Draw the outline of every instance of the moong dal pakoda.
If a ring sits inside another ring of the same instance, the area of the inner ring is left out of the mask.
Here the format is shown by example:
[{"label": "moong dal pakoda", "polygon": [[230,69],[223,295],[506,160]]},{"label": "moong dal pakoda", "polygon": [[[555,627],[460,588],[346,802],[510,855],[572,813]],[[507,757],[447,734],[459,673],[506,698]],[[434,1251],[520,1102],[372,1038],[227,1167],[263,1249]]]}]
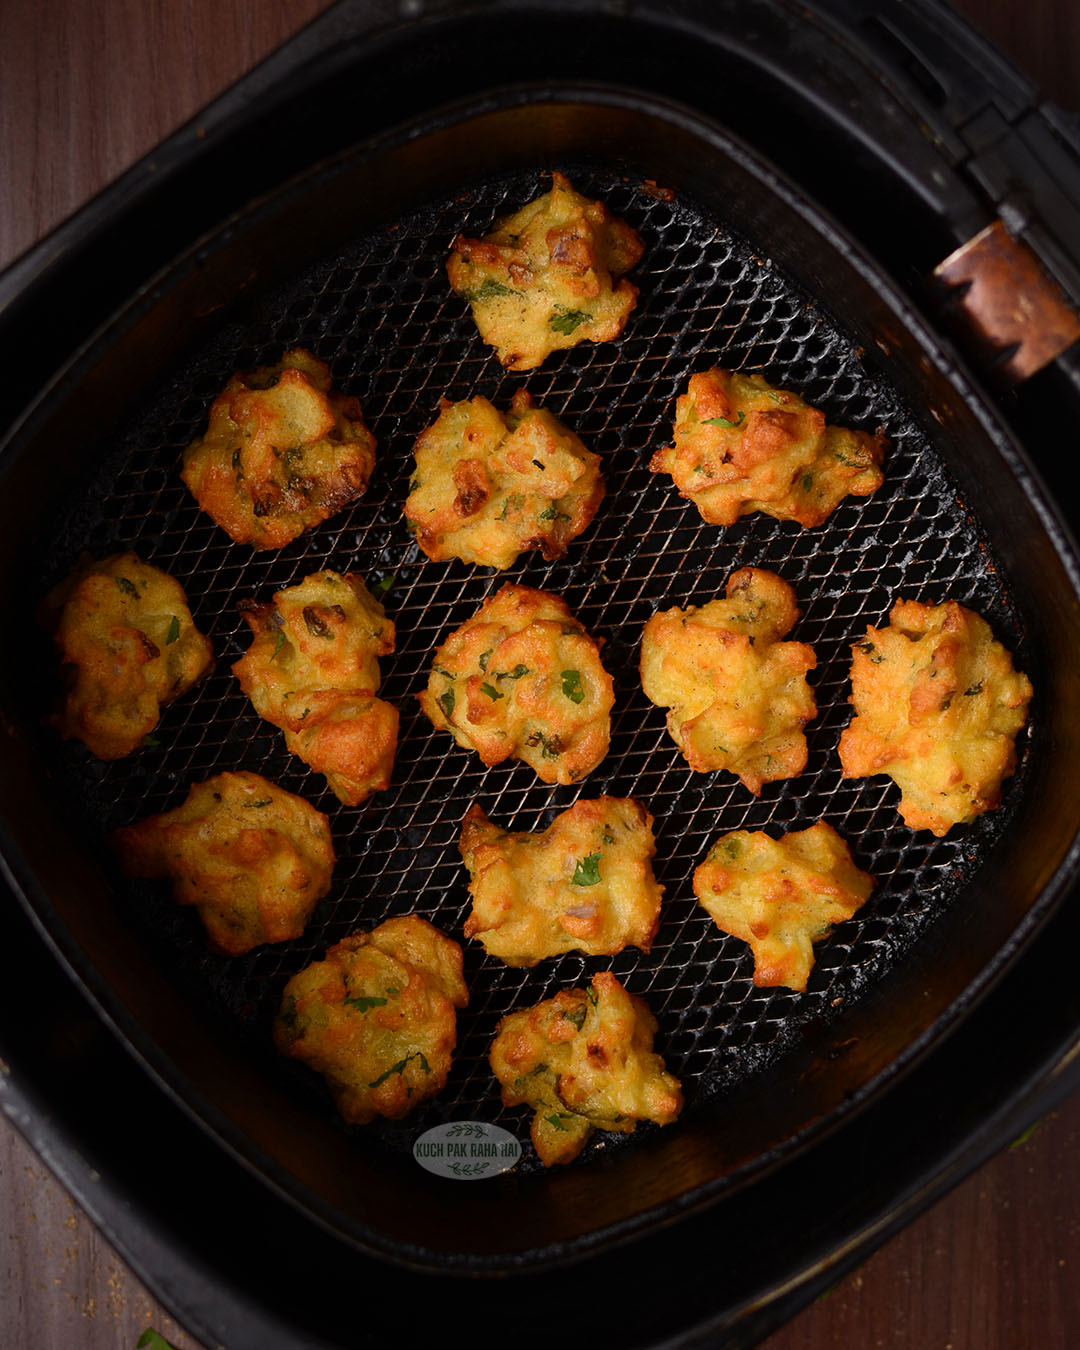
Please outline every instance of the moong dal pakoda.
[{"label": "moong dal pakoda", "polygon": [[507,583],[437,648],[427,689],[419,697],[422,708],[435,727],[449,731],[460,746],[477,751],[485,765],[495,765],[513,756],[531,765],[543,782],[567,784],[581,780],[603,760],[610,741],[610,711],[614,701],[612,680],[600,663],[599,642],[588,635],[561,598],[543,591]]},{"label": "moong dal pakoda", "polygon": [[375,440],[364,422],[359,400],[332,392],[329,367],[302,347],[287,351],[279,362],[247,374],[234,374],[210,408],[207,431],[184,451],[182,477],[198,504],[234,541],[262,549],[281,548],[364,494],[375,463]]},{"label": "moong dal pakoda", "polygon": [[644,693],[655,705],[668,707],[667,728],[693,770],[704,772],[725,769],[735,774],[757,796],[765,783],[794,776],[806,766],[807,750],[803,727],[816,713],[816,703],[804,675],[817,664],[812,648],[803,643],[782,641],[799,616],[792,588],[777,575],[758,568],[741,568],[728,579],[725,597],[698,607],[674,608],[654,614],[643,629],[640,668]]},{"label": "moong dal pakoda", "polygon": [[1033,688],[1027,677],[1014,669],[1009,652],[994,638],[989,625],[976,613],[952,600],[938,606],[900,599],[893,606],[888,627],[868,630],[864,638],[852,645],[852,702],[856,716],[841,735],[839,751],[845,778],[888,774],[901,789],[900,813],[907,826],[943,837],[953,825],[966,823],[1000,804],[1002,780],[1016,768],[1014,741],[1025,722]]},{"label": "moong dal pakoda", "polygon": [[657,927],[663,888],[654,879],[651,862],[655,852],[651,815],[636,801],[605,796],[592,801],[581,800],[555,817],[549,828],[538,833],[511,833],[495,826],[476,802],[470,807],[463,823],[459,849],[469,873],[473,908],[464,928],[465,936],[478,938],[487,952],[514,966],[531,966],[542,960],[572,950],[594,955],[612,955],[632,945],[648,952]]},{"label": "moong dal pakoda", "polygon": [[546,410],[534,406],[527,391],[518,390],[505,417],[483,396],[455,403],[443,399],[438,419],[419,436],[414,448],[416,468],[404,509],[407,525],[425,554],[438,562],[455,556],[465,562],[502,569],[510,567],[522,552],[538,548],[547,561],[562,556],[570,541],[589,527],[604,493],[599,457],[586,449],[579,439]]},{"label": "moong dal pakoda", "polygon": [[125,874],[135,878],[168,878],[175,902],[196,908],[214,949],[229,955],[240,955],[260,945],[299,938],[318,900],[328,892],[335,860],[328,818],[302,799],[252,772],[225,772],[193,786],[181,806],[115,831],[111,839]]},{"label": "moong dal pakoda", "polygon": [[364,1125],[378,1116],[398,1120],[444,1088],[456,1042],[456,1011],[467,1004],[460,946],[420,916],[391,918],[370,932],[353,934],[331,947],[321,961],[314,962],[288,980],[274,1027],[274,1041],[281,1053],[304,1062],[325,1078],[341,1115],[349,1124]]},{"label": "moong dal pakoda", "polygon": [[754,984],[804,990],[814,961],[813,943],[828,936],[832,926],[851,917],[869,898],[875,879],[855,866],[847,845],[829,824],[820,822],[804,830],[791,832],[774,839],[762,831],[735,831],[719,837],[694,873],[693,888],[697,898],[721,930],[749,944],[754,956]]},{"label": "moong dal pakoda", "polygon": [[881,467],[886,443],[882,436],[826,425],[824,415],[792,392],[774,388],[764,378],[715,368],[691,376],[687,392],[677,399],[673,445],[657,451],[650,463],[651,472],[670,474],[680,494],[694,502],[706,522],[730,526],[741,516],[757,511],[808,527],[821,525],[846,495],[866,496],[883,483]]},{"label": "moong dal pakoda", "polygon": [[181,696],[206,674],[214,662],[209,641],[196,630],[182,586],[172,577],[129,552],[85,563],[46,595],[39,615],[58,646],[65,691],[50,721],[64,739],[80,739],[98,759],[115,760],[135,752],[159,723],[161,707]]},{"label": "moong dal pakoda", "polygon": [[657,1022],[642,999],[629,994],[609,971],[595,974],[589,989],[567,989],[531,1008],[512,1013],[501,1020],[488,1058],[501,1087],[504,1106],[527,1105],[535,1110],[529,1133],[544,1166],[571,1162],[580,1152],[594,1130],[631,1134],[640,1119],[667,1126],[679,1116],[683,1102],[681,1087],[652,1048]]},{"label": "moong dal pakoda", "polygon": [[602,204],[580,195],[560,172],[553,172],[551,190],[497,223],[492,233],[479,240],[458,236],[446,268],[452,289],[469,301],[481,339],[495,350],[501,365],[510,370],[528,370],[540,365],[551,352],[587,341],[613,340],[620,334],[637,299],[638,289],[623,277],[640,259],[645,248],[637,233]]},{"label": "moong dal pakoda", "polygon": [[376,696],[380,683],[378,657],[394,650],[395,629],[380,603],[371,596],[360,575],[323,571],[277,593],[269,603],[245,602],[240,608],[255,637],[247,652],[232,668],[259,715],[283,731],[287,749],[324,776],[340,801],[353,807],[389,784],[397,742],[398,710]]}]

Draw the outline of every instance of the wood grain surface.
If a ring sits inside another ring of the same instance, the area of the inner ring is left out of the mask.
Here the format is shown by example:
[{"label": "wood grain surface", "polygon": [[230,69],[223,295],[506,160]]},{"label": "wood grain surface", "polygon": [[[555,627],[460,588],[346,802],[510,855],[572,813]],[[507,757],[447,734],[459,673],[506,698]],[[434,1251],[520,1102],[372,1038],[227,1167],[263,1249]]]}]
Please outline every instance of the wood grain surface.
[{"label": "wood grain surface", "polygon": [[[327,5],[321,0],[0,0],[0,268],[21,252]],[[768,1350],[872,1350],[1059,1350],[1080,1344],[1080,1098],[1073,1098],[1026,1138],[998,1156],[765,1343]],[[156,1303],[9,1125],[0,1120],[0,1350],[132,1350],[140,1333],[150,1324],[182,1350],[200,1350]],[[1050,97],[1074,110],[1080,108],[1080,0],[961,0],[957,7],[976,20],[1012,59],[1036,78]]]}]

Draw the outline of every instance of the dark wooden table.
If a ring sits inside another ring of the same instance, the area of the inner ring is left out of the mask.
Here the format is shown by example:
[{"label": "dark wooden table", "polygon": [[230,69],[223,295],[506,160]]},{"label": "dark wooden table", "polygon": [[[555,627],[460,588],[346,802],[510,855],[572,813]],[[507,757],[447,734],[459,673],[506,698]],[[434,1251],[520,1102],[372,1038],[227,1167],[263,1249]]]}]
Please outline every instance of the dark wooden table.
[{"label": "dark wooden table", "polygon": [[[286,0],[254,4],[233,0],[0,0],[0,268],[323,9],[327,0]],[[1080,1100],[1078,1096],[993,1160],[768,1341],[766,1350],[908,1350],[1063,1350],[1080,1344]],[[132,1350],[140,1333],[151,1323],[181,1350],[199,1350],[146,1291],[9,1125],[0,1120],[0,1350]],[[956,0],[1015,62],[1037,78],[1048,95],[1070,108],[1080,108],[1080,0]]]}]

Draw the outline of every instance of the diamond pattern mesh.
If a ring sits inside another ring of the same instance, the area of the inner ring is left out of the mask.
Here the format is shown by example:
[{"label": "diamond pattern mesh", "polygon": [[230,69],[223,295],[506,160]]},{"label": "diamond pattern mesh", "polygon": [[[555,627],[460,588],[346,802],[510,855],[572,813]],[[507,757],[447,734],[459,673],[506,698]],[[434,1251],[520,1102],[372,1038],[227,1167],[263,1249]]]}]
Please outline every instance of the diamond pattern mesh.
[{"label": "diamond pattern mesh", "polygon": [[[608,966],[650,1005],[660,1024],[658,1046],[694,1101],[723,1091],[774,1061],[806,1024],[834,1017],[903,955],[974,870],[989,841],[1007,824],[1008,808],[940,842],[901,826],[888,780],[842,781],[835,746],[848,717],[848,644],[885,616],[896,594],[937,601],[950,595],[980,610],[1023,661],[1023,639],[981,533],[922,430],[886,382],[870,374],[836,322],[745,243],[683,201],[664,202],[642,185],[586,166],[564,166],[572,181],[638,227],[648,246],[635,278],[642,295],[622,340],[561,352],[527,375],[504,375],[445,281],[444,260],[457,231],[478,235],[540,190],[532,173],[485,183],[363,239],[261,298],[253,322],[225,326],[210,345],[163,377],[104,460],[93,489],[59,521],[53,553],[56,580],[84,549],[99,557],[126,546],[178,577],[219,659],[214,675],[165,713],[152,747],[116,764],[97,763],[75,743],[51,749],[98,832],[179,803],[191,782],[226,769],[255,769],[329,813],[339,859],[333,886],[301,940],[230,959],[207,955],[198,921],[155,885],[118,883],[118,900],[170,977],[219,1014],[224,1034],[328,1114],[333,1110],[319,1080],[269,1049],[269,1027],[285,980],[348,932],[415,909],[458,939],[469,901],[457,844],[460,818],[475,798],[500,825],[537,830],[581,794],[634,795],[656,818],[658,877],[667,892],[653,952],[626,951],[609,962],[567,955],[530,971],[509,969],[465,943],[471,1005],[459,1018],[459,1048],[445,1093],[403,1124],[368,1127],[395,1149],[440,1119],[482,1118],[525,1132],[525,1112],[503,1112],[485,1057],[498,1018]],[[773,569],[793,585],[804,615],[791,636],[815,646],[818,717],[810,726],[808,771],[753,798],[730,774],[695,775],[684,763],[637,680],[637,650],[644,621],[661,605],[702,603],[720,593],[730,572],[748,563]],[[487,770],[420,715],[416,702],[435,645],[508,578],[561,593],[603,647],[617,690],[610,755],[582,786],[551,789],[517,762]],[[248,642],[237,601],[270,593],[324,567],[391,581],[384,603],[397,624],[398,650],[383,662],[383,694],[403,712],[393,786],[358,809],[342,808],[319,777],[284,752],[281,734],[253,714],[229,670]],[[504,408],[521,383],[604,457],[608,494],[593,525],[555,565],[529,554],[506,574],[420,556],[401,520],[416,435],[436,416],[438,400],[484,394]],[[208,405],[233,371],[271,361],[297,343],[329,360],[337,387],[360,398],[379,445],[378,468],[363,500],[274,555],[234,544],[198,510],[177,476],[182,448],[203,429]],[[691,373],[715,363],[759,371],[823,408],[831,421],[888,433],[887,483],[873,498],[845,503],[814,531],[755,515],[726,530],[706,524],[646,462],[670,434],[674,400]],[[867,906],[819,947],[806,993],[754,988],[749,949],[719,932],[692,896],[691,872],[717,834],[742,827],[796,829],[826,818],[880,882]],[[626,1138],[599,1137],[586,1152],[627,1145]]]}]

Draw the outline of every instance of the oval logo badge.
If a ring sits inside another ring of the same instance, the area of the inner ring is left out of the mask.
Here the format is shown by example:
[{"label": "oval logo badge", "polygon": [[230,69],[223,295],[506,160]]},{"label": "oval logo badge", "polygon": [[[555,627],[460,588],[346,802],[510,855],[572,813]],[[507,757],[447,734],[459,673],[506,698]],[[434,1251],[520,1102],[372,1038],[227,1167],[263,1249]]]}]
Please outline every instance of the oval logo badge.
[{"label": "oval logo badge", "polygon": [[497,1175],[513,1168],[521,1156],[521,1145],[515,1136],[505,1129],[488,1123],[475,1121],[458,1121],[433,1126],[418,1137],[413,1146],[414,1158],[422,1167],[439,1176],[463,1180],[476,1180]]}]

